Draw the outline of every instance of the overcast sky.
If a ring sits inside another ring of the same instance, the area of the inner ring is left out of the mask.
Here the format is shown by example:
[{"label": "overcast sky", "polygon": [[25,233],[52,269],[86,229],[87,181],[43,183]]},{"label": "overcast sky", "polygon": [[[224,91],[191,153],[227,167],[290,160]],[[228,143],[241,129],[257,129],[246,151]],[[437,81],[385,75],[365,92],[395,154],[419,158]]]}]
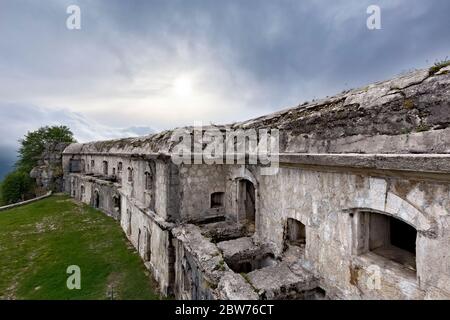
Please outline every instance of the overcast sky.
[{"label": "overcast sky", "polygon": [[[14,149],[18,138],[30,130],[46,124],[67,124],[72,128],[78,140],[83,141],[142,134],[201,121],[205,123],[226,123],[262,115],[309,100],[335,94],[343,90],[385,79],[414,68],[423,68],[450,55],[450,0],[329,1],[307,0],[233,0],[214,1],[174,0],[148,1],[93,0],[85,1],[45,0],[40,1],[0,0],[0,150]],[[366,27],[367,7],[372,4],[381,6],[382,30],[370,30]],[[76,3],[81,9],[81,30],[68,30],[66,26],[66,7]]]}]

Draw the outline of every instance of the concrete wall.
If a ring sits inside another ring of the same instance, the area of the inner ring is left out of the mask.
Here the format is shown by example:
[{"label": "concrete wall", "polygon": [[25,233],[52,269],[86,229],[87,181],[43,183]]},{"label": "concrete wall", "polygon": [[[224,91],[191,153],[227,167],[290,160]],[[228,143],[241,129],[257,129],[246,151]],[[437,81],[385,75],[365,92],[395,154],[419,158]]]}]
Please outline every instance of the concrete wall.
[{"label": "concrete wall", "polygon": [[[320,286],[325,289],[330,297],[349,299],[403,299],[446,298],[450,297],[450,257],[447,249],[450,245],[450,216],[448,210],[450,203],[450,183],[419,172],[413,174],[384,171],[385,175],[362,169],[336,168],[325,165],[312,168],[295,165],[281,167],[277,175],[263,177],[258,166],[226,165],[183,165],[178,167],[167,161],[157,160],[132,159],[127,157],[82,156],[86,163],[94,159],[96,164],[93,171],[97,176],[66,172],[65,179],[66,191],[76,198],[93,206],[96,189],[100,195],[100,210],[120,221],[122,228],[156,278],[163,293],[167,294],[175,290],[178,297],[188,298],[189,294],[184,291],[183,267],[187,263],[197,289],[191,292],[193,298],[212,298],[208,282],[204,283],[193,249],[186,253],[180,240],[173,240],[172,229],[163,224],[172,222],[191,221],[223,213],[237,222],[243,220],[239,217],[237,184],[243,179],[251,182],[255,188],[256,227],[255,240],[262,245],[269,245],[277,256],[281,256],[285,247],[286,222],[289,217],[295,219],[306,226],[306,239],[305,256],[306,266],[320,281]],[[375,212],[397,218],[413,226],[418,231],[416,247],[416,272],[410,272],[401,266],[371,252],[363,254],[358,254],[358,214],[360,210]],[[122,161],[123,169],[120,182],[103,181],[101,164],[106,158],[110,171]],[[145,191],[145,172],[153,170],[155,185],[153,200]],[[211,196],[212,192],[225,192],[223,208],[211,208]],[[121,211],[117,212],[113,199],[115,195],[121,197]],[[133,168],[133,180],[129,183],[125,172],[129,166]],[[375,271],[380,273],[380,283],[373,287],[373,278]],[[65,169],[71,157],[64,157]],[[85,191],[81,196],[81,185]],[[146,240],[150,232],[150,241]]]},{"label": "concrete wall", "polygon": [[[259,184],[259,219],[257,219],[257,235],[260,241],[273,244],[278,254],[282,252],[284,228],[287,218],[294,218],[306,225],[306,257],[315,273],[323,279],[323,286],[338,296],[348,298],[369,298],[400,299],[450,296],[450,259],[448,251],[450,236],[449,226],[450,184],[433,181],[419,181],[402,178],[375,177],[344,172],[325,172],[293,168],[281,168],[279,174],[274,176],[258,176]],[[390,215],[408,223],[418,229],[417,246],[417,276],[412,276],[392,265],[384,265],[386,261],[370,255],[358,256],[354,254],[354,239],[356,231],[352,229],[352,213],[354,209],[366,209]],[[372,274],[371,268],[380,267],[381,275],[381,289],[372,291],[366,283]]]},{"label": "concrete wall", "polygon": [[[161,293],[165,295],[169,294],[170,288],[170,270],[169,266],[170,254],[169,248],[170,244],[170,232],[161,228],[150,216],[146,214],[139,208],[135,206],[132,201],[124,200],[123,212],[121,221],[121,225],[126,235],[148,267],[152,272],[155,279],[159,285]],[[147,239],[147,233],[151,233],[149,241]],[[131,220],[131,226],[129,223]]]},{"label": "concrete wall", "polygon": [[[167,219],[171,209],[168,203],[170,166],[161,161],[134,159],[128,157],[84,155],[77,156],[63,156],[63,165],[65,172],[65,191],[73,197],[91,206],[95,206],[95,193],[98,192],[100,199],[98,209],[119,221],[124,232],[154,276],[159,285],[161,293],[165,295],[170,294],[171,287],[170,282],[171,270],[169,266],[171,257],[170,250],[170,231],[160,225],[156,220],[160,219],[163,221]],[[79,173],[69,173],[69,161],[73,158],[85,161],[86,169]],[[153,191],[145,190],[145,172],[152,172],[154,177]],[[108,161],[108,176],[103,176],[102,161]],[[133,168],[133,180],[128,182],[127,167]],[[113,168],[116,168],[117,181],[108,181],[113,175]],[[114,202],[114,197],[120,197],[120,212]],[[122,173],[117,170],[120,161],[122,165]],[[92,159],[96,163],[93,169],[91,165]],[[82,186],[85,190],[82,195]]]},{"label": "concrete wall", "polygon": [[225,214],[230,204],[230,199],[224,203],[224,208],[211,208],[211,194],[215,192],[229,192],[227,185],[229,166],[223,165],[183,165],[180,169],[180,191],[182,196],[180,209],[181,219],[186,220],[203,218],[209,215],[221,214]]}]

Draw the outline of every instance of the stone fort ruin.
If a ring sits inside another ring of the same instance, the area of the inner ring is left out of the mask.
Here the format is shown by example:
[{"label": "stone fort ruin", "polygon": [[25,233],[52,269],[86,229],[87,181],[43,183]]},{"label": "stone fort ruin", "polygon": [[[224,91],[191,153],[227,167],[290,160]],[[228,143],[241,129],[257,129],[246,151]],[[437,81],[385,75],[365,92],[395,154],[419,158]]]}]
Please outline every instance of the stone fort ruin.
[{"label": "stone fort ruin", "polygon": [[175,143],[171,140],[172,130],[144,137],[69,145],[63,153],[64,188],[72,197],[97,208],[117,220],[158,283],[162,294],[186,299],[450,299],[450,66],[438,70],[420,70],[386,81],[248,121],[215,127],[223,132],[229,129],[278,129],[280,133],[279,171],[275,175],[261,175],[261,164],[176,164],[170,159]]}]

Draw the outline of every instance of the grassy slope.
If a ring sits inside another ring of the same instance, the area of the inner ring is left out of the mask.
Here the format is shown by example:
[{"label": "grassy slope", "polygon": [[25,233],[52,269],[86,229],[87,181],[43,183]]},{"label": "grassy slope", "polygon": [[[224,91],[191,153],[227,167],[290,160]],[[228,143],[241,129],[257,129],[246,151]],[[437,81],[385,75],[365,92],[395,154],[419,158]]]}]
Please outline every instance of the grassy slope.
[{"label": "grassy slope", "polygon": [[[130,246],[117,222],[101,213],[85,205],[79,204],[64,196],[51,196],[53,197],[32,204],[0,213],[0,299],[108,299],[111,291],[109,287],[114,286],[114,299],[153,299],[158,298],[154,285],[140,259]],[[66,282],[69,275],[65,271],[69,265],[78,265],[81,269],[81,290],[67,290]]]}]

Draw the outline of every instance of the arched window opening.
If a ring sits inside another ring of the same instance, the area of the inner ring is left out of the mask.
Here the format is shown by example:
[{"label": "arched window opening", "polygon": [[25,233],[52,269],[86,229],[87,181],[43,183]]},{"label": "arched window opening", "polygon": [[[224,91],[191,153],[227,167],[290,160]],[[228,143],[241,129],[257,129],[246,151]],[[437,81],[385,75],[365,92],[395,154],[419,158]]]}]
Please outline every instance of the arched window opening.
[{"label": "arched window opening", "polygon": [[133,169],[130,167],[129,166],[127,170],[128,182],[132,182],[133,180]]},{"label": "arched window opening", "polygon": [[116,212],[120,212],[121,210],[121,197],[119,195],[115,195],[113,198],[113,203],[114,209]]},{"label": "arched window opening", "polygon": [[151,233],[150,229],[146,227],[145,230],[145,251],[144,260],[146,261],[150,261],[151,259]]},{"label": "arched window opening", "polygon": [[287,244],[297,246],[301,246],[305,245],[306,241],[306,229],[304,224],[297,220],[295,219],[289,218],[287,219],[286,232],[286,240]]},{"label": "arched window opening", "polygon": [[85,189],[84,185],[81,185],[80,189],[81,199],[82,201],[84,198],[85,193]]},{"label": "arched window opening", "polygon": [[86,172],[86,166],[85,161],[83,158],[81,161],[81,172],[84,173]]},{"label": "arched window opening", "polygon": [[139,255],[141,252],[141,230],[140,227],[138,230],[137,249]]},{"label": "arched window opening", "polygon": [[153,186],[153,175],[149,172],[145,172],[145,190],[148,191],[152,190]]},{"label": "arched window opening", "polygon": [[96,208],[100,208],[100,195],[98,191],[96,189],[94,192],[94,207]]},{"label": "arched window opening", "polygon": [[103,161],[103,166],[102,164],[103,170],[103,175],[107,176],[108,174],[108,163],[107,161]]},{"label": "arched window opening", "polygon": [[362,211],[364,212],[359,212],[358,220],[359,226],[355,229],[358,230],[356,237],[358,254],[365,254],[370,252],[400,264],[409,269],[416,271],[416,248],[417,230],[412,226],[403,221],[391,216],[379,213]]}]

